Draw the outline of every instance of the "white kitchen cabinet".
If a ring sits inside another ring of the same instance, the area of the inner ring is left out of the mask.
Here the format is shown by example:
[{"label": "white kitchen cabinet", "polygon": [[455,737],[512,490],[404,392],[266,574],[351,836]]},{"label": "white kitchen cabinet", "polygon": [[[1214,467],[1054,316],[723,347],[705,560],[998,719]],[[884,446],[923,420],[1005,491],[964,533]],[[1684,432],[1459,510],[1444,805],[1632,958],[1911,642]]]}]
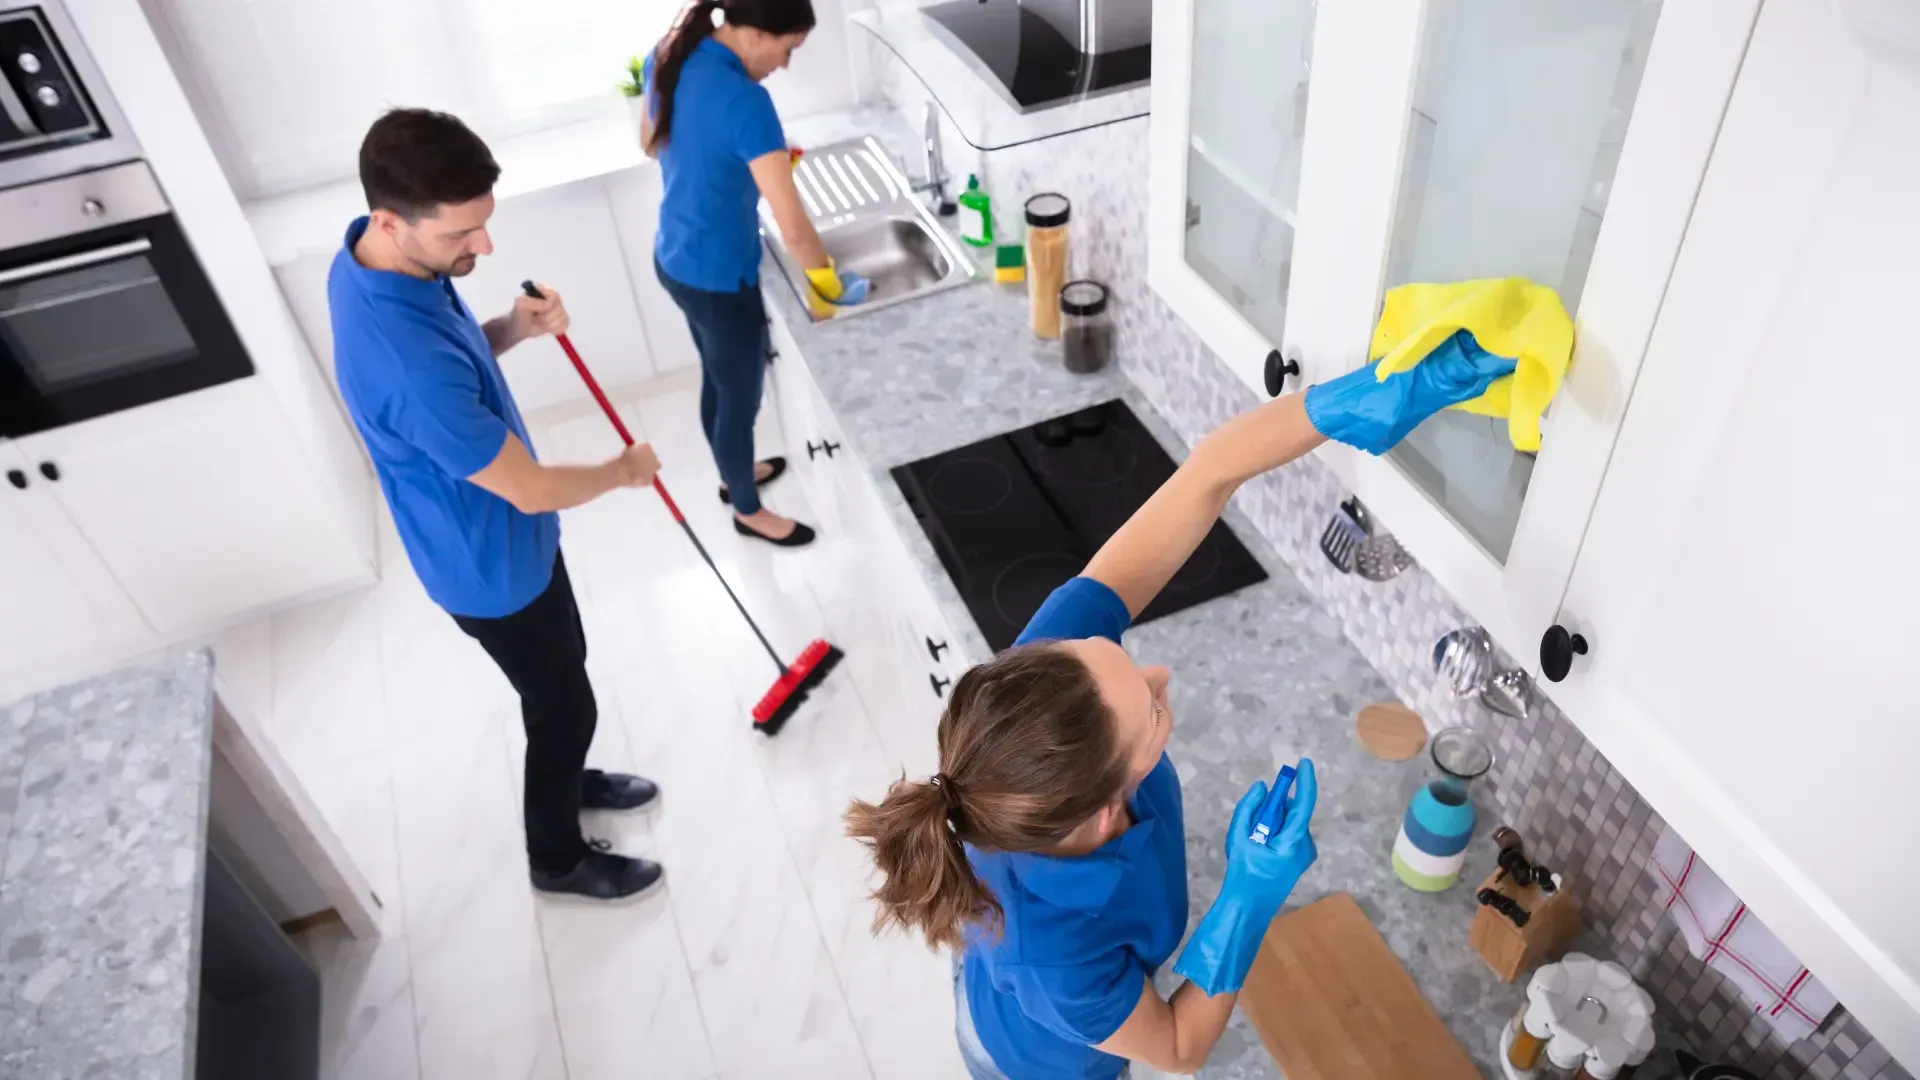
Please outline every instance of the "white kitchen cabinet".
[{"label": "white kitchen cabinet", "polygon": [[16,444],[0,443],[0,536],[0,595],[6,598],[0,617],[0,686],[10,685],[78,651],[102,649],[121,650],[151,635],[152,630],[61,507],[53,492],[65,475],[57,462],[30,457]]},{"label": "white kitchen cabinet", "polygon": [[1768,0],[1757,23],[1558,621],[1589,646],[1553,694],[1598,748],[1909,1069],[1920,1067],[1920,924],[1912,917],[1920,867],[1912,808],[1913,766],[1920,758],[1920,713],[1912,683],[1920,648],[1920,571],[1906,546],[1920,523],[1920,489],[1905,472],[1920,456],[1920,432],[1904,408],[1920,398],[1920,370],[1892,329],[1920,291],[1920,222],[1911,209],[1920,178],[1920,20],[1912,8],[1883,7],[1884,24],[1856,18],[1867,5],[1828,0]]},{"label": "white kitchen cabinet", "polygon": [[837,418],[811,378],[803,356],[778,318],[770,326],[770,341],[776,356],[770,372],[773,399],[786,440],[785,450],[821,534],[808,556],[830,562],[834,569],[817,580],[850,583],[846,592],[819,596],[820,601],[858,627],[880,630],[864,639],[879,647],[872,654],[852,657],[867,711],[891,757],[912,775],[929,775],[938,768],[929,734],[938,721],[951,685],[970,665],[907,552],[876,487],[873,473],[847,443]]},{"label": "white kitchen cabinet", "polygon": [[[163,640],[203,631],[263,607],[304,599],[372,576],[349,529],[320,489],[315,468],[288,428],[269,386],[253,377],[143,408],[31,436],[14,443],[17,452],[35,463],[51,463],[60,478],[46,490],[84,539],[76,550],[90,550]],[[66,617],[41,608],[29,616],[34,623]]]},{"label": "white kitchen cabinet", "polygon": [[1152,284],[1245,382],[1270,393],[1268,357],[1300,365],[1289,391],[1364,365],[1384,290],[1402,283],[1521,275],[1557,288],[1575,317],[1578,337],[1569,377],[1546,419],[1538,455],[1515,452],[1500,421],[1450,411],[1428,422],[1385,459],[1332,445],[1322,457],[1493,637],[1517,656],[1532,657],[1564,592],[1758,7],[1756,0],[1610,0],[1550,6],[1517,0],[1292,0],[1257,6],[1218,0],[1159,0],[1156,19],[1150,230]]}]

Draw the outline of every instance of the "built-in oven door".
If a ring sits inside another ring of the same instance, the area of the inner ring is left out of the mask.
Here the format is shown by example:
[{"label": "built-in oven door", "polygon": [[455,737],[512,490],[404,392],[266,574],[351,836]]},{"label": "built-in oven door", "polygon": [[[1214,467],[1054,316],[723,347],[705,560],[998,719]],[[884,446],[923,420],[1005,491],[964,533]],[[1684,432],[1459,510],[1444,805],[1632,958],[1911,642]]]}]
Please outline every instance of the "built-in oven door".
[{"label": "built-in oven door", "polygon": [[144,164],[136,163],[0,193],[0,435],[17,437],[139,406],[250,375],[254,370],[215,292]]}]

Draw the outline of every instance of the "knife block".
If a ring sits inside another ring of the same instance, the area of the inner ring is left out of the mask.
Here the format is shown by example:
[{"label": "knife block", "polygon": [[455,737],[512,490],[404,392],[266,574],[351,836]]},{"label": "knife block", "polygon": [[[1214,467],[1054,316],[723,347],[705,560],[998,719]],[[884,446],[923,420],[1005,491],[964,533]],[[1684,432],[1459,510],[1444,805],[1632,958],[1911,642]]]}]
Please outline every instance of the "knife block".
[{"label": "knife block", "polygon": [[1510,918],[1485,905],[1478,907],[1469,931],[1469,944],[1499,978],[1510,982],[1523,973],[1562,954],[1581,928],[1578,903],[1564,886],[1551,895],[1532,885],[1522,887],[1498,870],[1478,887],[1490,888],[1516,901],[1531,916],[1525,927],[1516,926]]}]

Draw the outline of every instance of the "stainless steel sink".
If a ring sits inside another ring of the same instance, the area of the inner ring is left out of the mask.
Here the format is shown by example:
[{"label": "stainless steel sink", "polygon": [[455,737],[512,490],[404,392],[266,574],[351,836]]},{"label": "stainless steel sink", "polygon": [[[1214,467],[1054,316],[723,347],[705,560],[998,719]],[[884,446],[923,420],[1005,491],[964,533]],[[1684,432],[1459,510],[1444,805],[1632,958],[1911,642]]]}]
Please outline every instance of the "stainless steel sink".
[{"label": "stainless steel sink", "polygon": [[862,304],[831,308],[824,314],[806,302],[811,291],[803,270],[786,251],[766,202],[760,203],[761,234],[787,282],[815,322],[850,317],[974,282],[979,276],[970,254],[945,230],[912,191],[911,185],[875,139],[870,137],[807,150],[794,173],[802,201],[827,251],[841,269],[858,273],[873,282],[870,298]]}]

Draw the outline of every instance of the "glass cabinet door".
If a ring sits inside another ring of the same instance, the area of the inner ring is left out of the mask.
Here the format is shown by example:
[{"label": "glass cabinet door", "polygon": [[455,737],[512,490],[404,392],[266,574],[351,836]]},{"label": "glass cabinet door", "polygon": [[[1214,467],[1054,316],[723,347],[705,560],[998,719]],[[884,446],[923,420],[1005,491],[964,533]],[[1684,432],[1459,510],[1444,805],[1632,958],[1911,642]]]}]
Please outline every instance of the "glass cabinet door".
[{"label": "glass cabinet door", "polygon": [[[1422,424],[1383,459],[1329,446],[1321,457],[1501,646],[1517,657],[1535,656],[1565,593],[1714,143],[1759,7],[1759,0],[1683,4],[1649,0],[1588,0],[1566,4],[1515,0],[1416,0],[1415,18],[1387,22],[1368,12],[1375,37],[1403,31],[1395,49],[1366,65],[1325,47],[1335,33],[1346,37],[1346,5],[1323,5],[1316,25],[1314,109],[1306,145],[1288,332],[1319,379],[1366,364],[1383,291],[1398,285],[1520,276],[1556,289],[1576,324],[1573,356],[1559,392],[1543,418],[1539,452],[1516,452],[1504,421],[1448,410]],[[1327,148],[1364,138],[1383,124],[1395,140],[1378,167],[1326,172]],[[1321,102],[1353,101],[1322,125]],[[1401,86],[1366,97],[1357,88],[1382,86],[1399,74]],[[1364,105],[1375,123],[1344,123]]]},{"label": "glass cabinet door", "polygon": [[[1429,0],[1385,285],[1521,276],[1555,288],[1575,319],[1661,9],[1661,0],[1584,0],[1576,4],[1542,4],[1534,0]],[[1496,561],[1506,562],[1534,470],[1534,455],[1513,450],[1502,420],[1449,410],[1418,427],[1389,458]],[[1552,441],[1552,409],[1543,420],[1543,443]]]},{"label": "glass cabinet door", "polygon": [[1311,0],[1192,0],[1192,55],[1187,144],[1185,148],[1186,190],[1183,256],[1186,265],[1276,347],[1283,339],[1297,215],[1316,4]]}]

